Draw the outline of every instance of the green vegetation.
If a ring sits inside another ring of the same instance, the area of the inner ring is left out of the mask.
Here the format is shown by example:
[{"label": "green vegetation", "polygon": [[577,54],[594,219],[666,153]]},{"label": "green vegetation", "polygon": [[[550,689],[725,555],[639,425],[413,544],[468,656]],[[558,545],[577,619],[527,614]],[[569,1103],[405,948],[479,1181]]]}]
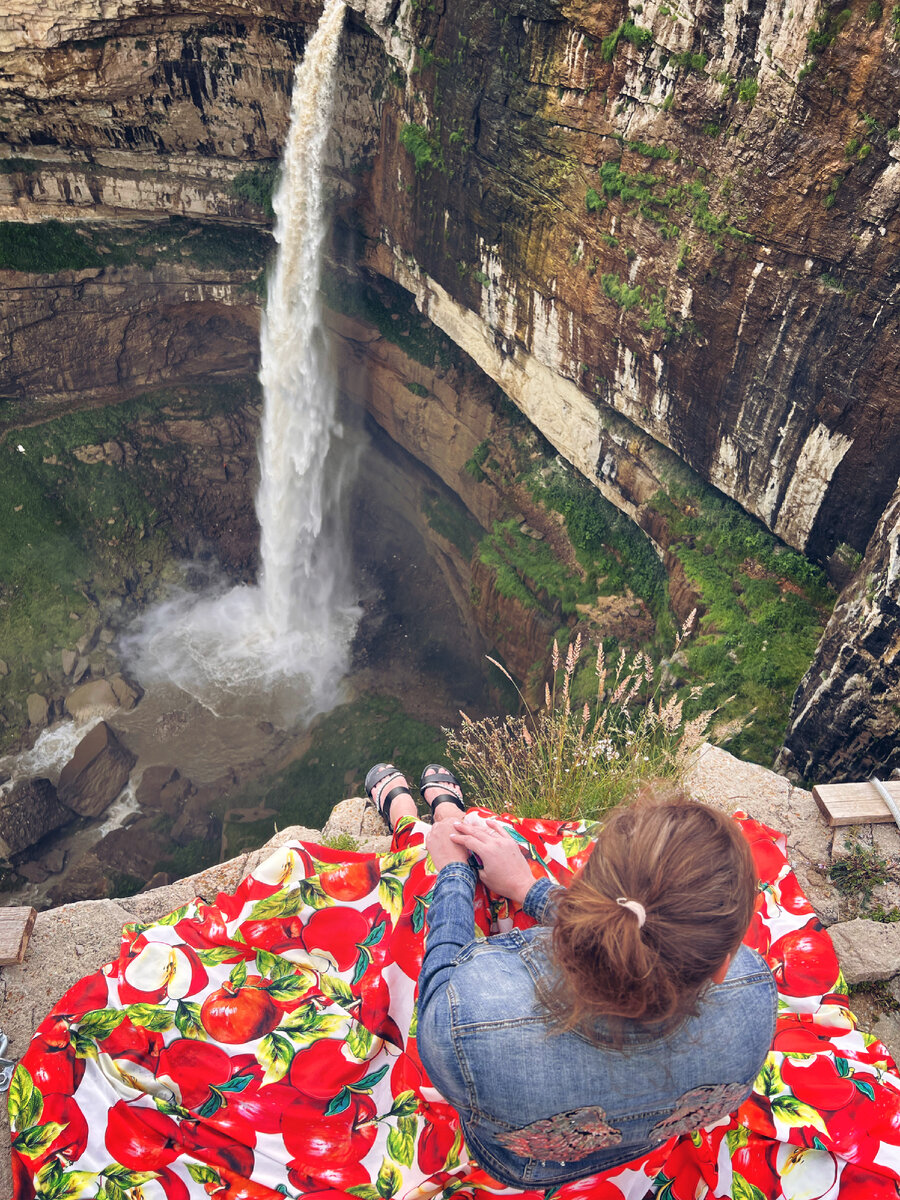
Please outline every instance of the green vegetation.
[{"label": "green vegetation", "polygon": [[334,850],[338,850],[355,852],[360,849],[359,841],[349,834],[342,832],[322,839],[322,844]]},{"label": "green vegetation", "polygon": [[757,763],[770,764],[781,743],[793,694],[811,660],[835,598],[821,570],[800,554],[782,545],[763,525],[730,500],[692,475],[683,482],[669,484],[668,495],[659,494],[653,505],[668,521],[672,540],[669,551],[678,557],[704,611],[697,640],[687,650],[686,684],[709,684],[705,699],[722,705],[726,716],[734,716],[742,726],[727,744],[730,751]]},{"label": "green vegetation", "polygon": [[618,28],[602,39],[601,46],[601,57],[604,62],[612,61],[620,40],[624,40],[642,50],[653,41],[652,31],[634,24],[630,19],[626,19]]},{"label": "green vegetation", "polygon": [[629,311],[641,303],[642,295],[642,290],[640,286],[632,287],[620,280],[618,275],[611,273],[601,274],[601,281],[604,293],[625,311]]},{"label": "green vegetation", "polygon": [[866,19],[871,23],[876,24],[881,21],[883,14],[883,9],[880,0],[872,0],[868,6],[866,12]]},{"label": "green vegetation", "polygon": [[161,221],[118,226],[97,223],[65,224],[54,220],[38,223],[0,222],[0,268],[40,273],[138,265],[149,268],[159,263],[185,261],[200,267],[220,267],[228,271],[247,270],[261,273],[271,248],[271,238],[267,232],[224,223],[198,222],[179,217]]},{"label": "green vegetation", "polygon": [[[252,808],[263,804],[277,815],[254,822],[231,823],[226,826],[226,857],[234,856],[246,848],[258,847],[277,829],[293,823],[321,829],[338,797],[362,795],[365,772],[374,761],[394,761],[412,773],[443,756],[444,745],[440,730],[405,714],[395,699],[365,694],[319,718],[310,732],[311,745],[304,755],[281,770],[257,780],[226,800],[229,808]],[[356,777],[347,781],[348,768],[353,768]]]},{"label": "green vegetation", "polygon": [[710,210],[710,195],[708,189],[696,180],[671,185],[662,176],[649,172],[625,173],[618,160],[602,163],[599,169],[602,190],[605,196],[618,199],[630,209],[635,209],[655,224],[664,239],[677,236],[680,228],[671,220],[675,214],[686,216],[696,228],[711,238],[717,249],[722,250],[724,235],[739,239],[752,240],[752,236],[732,225],[729,213],[717,214]]},{"label": "green vegetation", "polygon": [[606,208],[606,203],[595,189],[589,188],[586,193],[585,198],[585,204],[587,212],[599,212]]},{"label": "green vegetation", "polygon": [[43,161],[34,159],[17,157],[11,157],[7,158],[0,158],[0,174],[29,173],[40,170],[50,164]]},{"label": "green vegetation", "polygon": [[471,559],[484,532],[481,526],[471,516],[463,504],[451,493],[435,493],[426,493],[423,504],[423,511],[430,527],[457,548],[467,562]]},{"label": "green vegetation", "polygon": [[703,73],[709,60],[709,56],[705,53],[701,52],[683,52],[685,53],[671,54],[667,57],[669,62],[686,69],[696,72]]},{"label": "green vegetation", "polygon": [[413,123],[403,124],[400,133],[400,141],[404,148],[412,155],[417,173],[424,173],[434,168],[444,172],[445,166],[439,140],[424,126]]},{"label": "green vegetation", "polygon": [[[457,770],[464,776],[472,801],[497,812],[552,819],[597,819],[634,792],[646,781],[680,777],[688,755],[700,741],[711,712],[684,723],[681,703],[674,695],[664,701],[653,685],[654,674],[648,657],[640,652],[630,658],[623,650],[610,670],[601,647],[583,672],[591,681],[590,698],[573,704],[582,640],[578,633],[563,655],[556,642],[541,675],[554,681],[545,693],[545,705],[534,714],[513,718],[464,719],[460,729],[448,733],[447,752]],[[498,661],[490,660],[512,684],[512,677]]]},{"label": "green vegetation", "polygon": [[828,191],[822,202],[824,209],[830,209],[836,203],[837,193],[844,179],[843,175],[836,175],[833,178]]},{"label": "green vegetation", "polygon": [[891,28],[892,36],[894,41],[900,41],[900,5],[894,5],[891,10]]},{"label": "green vegetation", "polygon": [[465,471],[478,482],[484,481],[485,477],[483,467],[490,453],[490,441],[485,438],[475,449],[472,455],[466,463],[464,467]]},{"label": "green vegetation", "polygon": [[818,11],[816,25],[807,35],[807,51],[812,55],[831,46],[851,18],[853,12],[849,9],[844,9],[833,15],[824,7]]},{"label": "green vegetation", "polygon": [[[177,512],[182,512],[184,526],[190,525],[193,500],[189,495],[171,495],[171,478],[160,466],[177,451],[156,433],[160,408],[199,419],[231,409],[258,393],[255,380],[151,392],[119,405],[83,410],[28,428],[15,428],[18,406],[0,403],[0,433],[8,432],[0,443],[0,561],[4,562],[0,590],[0,657],[10,665],[0,715],[0,749],[8,745],[24,721],[22,699],[33,687],[33,675],[58,666],[60,650],[70,647],[97,618],[97,605],[135,585],[144,574],[158,572],[172,554]],[[81,448],[137,439],[142,450],[124,471],[114,460],[83,462],[75,454]]]},{"label": "green vegetation", "polygon": [[271,161],[243,170],[234,177],[229,186],[230,193],[238,198],[244,199],[262,210],[270,219],[274,217],[272,202],[279,175],[279,165],[277,161]]},{"label": "green vegetation", "polygon": [[741,81],[738,88],[738,98],[741,102],[753,105],[759,92],[759,82],[754,78],[749,78]]},{"label": "green vegetation", "polygon": [[446,369],[461,360],[462,354],[452,341],[435,326],[420,316],[409,292],[381,276],[352,277],[347,274],[323,270],[320,287],[326,301],[334,310],[366,321],[375,327],[388,340],[400,346],[410,357],[428,367]]},{"label": "green vegetation", "polygon": [[836,889],[843,895],[849,897],[858,897],[862,908],[866,908],[871,900],[874,888],[896,877],[896,869],[879,851],[875,846],[867,846],[859,842],[853,843],[848,836],[844,843],[846,854],[832,863],[829,876]]},{"label": "green vegetation", "polygon": [[850,985],[848,990],[849,996],[864,995],[870,997],[880,1010],[885,1013],[900,1013],[900,1003],[894,995],[887,980],[872,982],[862,982]]},{"label": "green vegetation", "polygon": [[421,384],[415,381],[410,381],[405,384],[406,389],[414,395],[421,398],[427,397],[430,394],[428,388]]},{"label": "green vegetation", "polygon": [[79,270],[101,266],[103,261],[94,248],[85,241],[75,226],[54,220],[40,223],[0,222],[0,267],[24,272],[47,273],[68,270]]}]

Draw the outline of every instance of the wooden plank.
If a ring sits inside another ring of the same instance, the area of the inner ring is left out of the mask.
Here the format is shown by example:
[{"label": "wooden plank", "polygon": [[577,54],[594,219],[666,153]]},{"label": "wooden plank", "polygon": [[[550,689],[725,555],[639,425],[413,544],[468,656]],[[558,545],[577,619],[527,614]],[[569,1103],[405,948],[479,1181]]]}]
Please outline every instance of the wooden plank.
[{"label": "wooden plank", "polygon": [[[854,824],[893,823],[894,819],[889,809],[875,787],[868,782],[850,784],[818,785],[812,789],[813,797],[830,826],[842,826]],[[883,784],[896,803],[900,806],[900,781],[890,781]]]},{"label": "wooden plank", "polygon": [[31,907],[0,907],[0,965],[7,965],[19,963],[23,960],[28,942],[36,917],[36,910]]}]

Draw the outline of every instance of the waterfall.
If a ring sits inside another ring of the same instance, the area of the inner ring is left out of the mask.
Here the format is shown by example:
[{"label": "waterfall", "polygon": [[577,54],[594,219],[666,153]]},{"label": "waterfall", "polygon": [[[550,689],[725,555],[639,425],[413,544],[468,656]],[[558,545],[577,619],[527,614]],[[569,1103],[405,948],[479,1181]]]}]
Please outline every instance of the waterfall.
[{"label": "waterfall", "polygon": [[261,380],[264,396],[260,448],[261,481],[255,506],[260,525],[261,568],[257,587],[211,584],[199,595],[180,591],[144,614],[121,644],[143,684],[170,681],[218,714],[254,708],[293,719],[329,709],[338,699],[338,686],[349,665],[349,647],[360,613],[349,600],[348,556],[342,535],[341,502],[344,486],[355,465],[355,450],[337,419],[335,386],[330,376],[318,291],[322,246],[327,227],[323,189],[324,149],[331,123],[335,71],[344,15],[344,0],[329,0],[295,74],[290,123],[280,180],[275,198],[277,257],[270,277],[261,337]]}]

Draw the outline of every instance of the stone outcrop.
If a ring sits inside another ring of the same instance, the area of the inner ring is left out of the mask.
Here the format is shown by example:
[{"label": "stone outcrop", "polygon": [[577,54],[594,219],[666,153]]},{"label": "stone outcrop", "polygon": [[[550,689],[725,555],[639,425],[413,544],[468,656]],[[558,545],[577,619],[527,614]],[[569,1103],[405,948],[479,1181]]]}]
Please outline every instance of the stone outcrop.
[{"label": "stone outcrop", "polygon": [[884,923],[861,918],[833,925],[829,930],[846,980],[849,985],[884,980],[900,973],[900,930],[896,923]]},{"label": "stone outcrop", "polygon": [[106,722],[100,721],[79,744],[73,756],[62,770],[58,784],[59,797],[68,807],[83,816],[96,817],[103,813],[125,786],[136,757],[123,746]]},{"label": "stone outcrop", "polygon": [[[73,983],[119,954],[122,924],[150,922],[199,896],[211,902],[219,891],[232,892],[242,878],[271,853],[289,840],[318,841],[340,835],[352,837],[360,849],[384,854],[390,846],[382,822],[358,797],[337,803],[322,831],[294,826],[281,831],[260,849],[173,884],[125,898],[72,903],[38,914],[24,963],[0,969],[0,1004],[11,1057],[20,1057],[47,1010]],[[791,862],[801,870],[819,916],[829,925],[839,920],[845,900],[829,886],[825,872],[835,831],[826,828],[809,794],[762,767],[740,762],[719,748],[703,746],[687,772],[686,785],[691,795],[730,812],[739,807],[754,817],[786,831]],[[862,1024],[884,1041],[895,1058],[900,1058],[900,1023],[863,993],[855,993],[851,1003]],[[900,852],[900,833],[894,828],[876,827],[858,831],[870,845],[876,835],[885,853]],[[861,922],[833,924],[842,956],[854,953],[844,933]],[[0,1154],[0,1195],[11,1191],[9,1154]],[[823,867],[817,886],[808,869],[817,854]],[[9,1138],[6,1108],[0,1104],[0,1137]],[[897,925],[879,926],[895,946]],[[886,972],[900,967],[896,954],[883,964]]]},{"label": "stone outcrop", "polygon": [[105,679],[99,679],[78,685],[65,699],[65,708],[69,715],[77,719],[87,717],[97,712],[109,712],[119,707],[119,701],[109,681]]},{"label": "stone outcrop", "polygon": [[8,859],[40,841],[44,836],[65,824],[72,819],[71,811],[58,801],[56,788],[49,780],[38,778],[12,785],[8,790],[0,793],[0,858]]},{"label": "stone outcrop", "polygon": [[809,670],[801,682],[793,702],[790,728],[777,766],[811,779],[826,772],[832,781],[853,780],[900,766],[898,718],[900,711],[900,493],[898,489],[884,513],[855,576],[841,594]]}]

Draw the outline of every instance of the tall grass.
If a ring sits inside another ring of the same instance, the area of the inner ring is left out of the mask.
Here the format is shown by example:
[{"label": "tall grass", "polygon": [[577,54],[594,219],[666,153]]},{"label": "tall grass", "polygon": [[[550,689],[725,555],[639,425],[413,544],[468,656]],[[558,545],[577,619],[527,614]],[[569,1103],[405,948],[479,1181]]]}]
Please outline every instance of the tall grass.
[{"label": "tall grass", "polygon": [[[529,817],[560,819],[597,819],[650,779],[680,779],[690,752],[698,746],[714,710],[704,711],[690,720],[683,719],[683,699],[674,694],[665,697],[656,681],[650,656],[641,651],[631,656],[622,648],[614,665],[608,666],[602,646],[597,649],[595,663],[596,695],[582,705],[572,704],[572,682],[583,648],[578,633],[563,657],[555,640],[550,660],[553,682],[545,684],[544,706],[536,713],[473,721],[464,715],[461,728],[447,732],[447,754],[469,784],[468,800],[495,811]],[[693,626],[693,613],[678,635],[677,645],[689,636]],[[512,682],[512,678],[500,663],[489,659]],[[703,689],[691,688],[690,699],[697,699]]]}]

